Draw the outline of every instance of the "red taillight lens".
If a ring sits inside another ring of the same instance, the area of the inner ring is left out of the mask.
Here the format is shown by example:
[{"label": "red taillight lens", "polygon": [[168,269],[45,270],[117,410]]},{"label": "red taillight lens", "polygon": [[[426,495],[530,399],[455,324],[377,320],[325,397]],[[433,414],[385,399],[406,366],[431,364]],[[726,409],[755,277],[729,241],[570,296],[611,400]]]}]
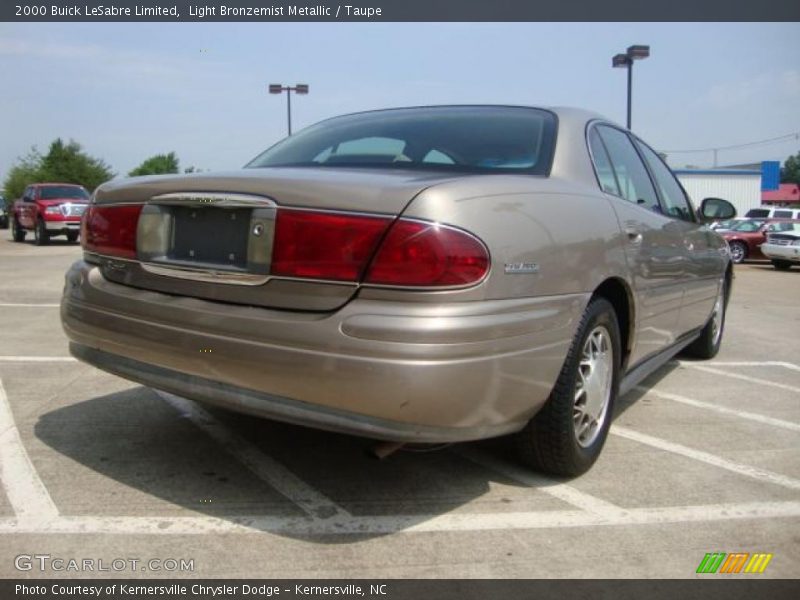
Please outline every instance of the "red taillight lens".
[{"label": "red taillight lens", "polygon": [[390,218],[284,209],[279,209],[276,220],[271,270],[272,275],[333,280],[355,281],[359,279],[385,231],[391,222]]},{"label": "red taillight lens", "polygon": [[478,283],[486,274],[489,267],[488,251],[480,240],[465,231],[435,224],[400,219],[392,227],[368,270],[365,283],[389,285],[434,287],[439,286],[458,286]]},{"label": "red taillight lens", "polygon": [[136,258],[136,240],[139,215],[143,205],[102,206],[92,205],[87,210],[82,219],[81,232],[81,242],[84,250],[100,254],[128,258]]}]

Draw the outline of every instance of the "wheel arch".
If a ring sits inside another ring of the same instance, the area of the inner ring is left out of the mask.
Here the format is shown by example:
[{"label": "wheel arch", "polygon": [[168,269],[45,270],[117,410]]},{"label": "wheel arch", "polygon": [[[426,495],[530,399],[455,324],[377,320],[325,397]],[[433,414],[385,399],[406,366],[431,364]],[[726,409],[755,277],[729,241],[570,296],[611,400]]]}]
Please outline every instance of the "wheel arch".
[{"label": "wheel arch", "polygon": [[615,311],[620,330],[622,354],[621,365],[623,372],[627,366],[627,362],[632,350],[634,337],[635,321],[633,293],[628,284],[622,279],[618,277],[612,277],[605,280],[595,288],[591,298],[602,297],[611,303]]}]

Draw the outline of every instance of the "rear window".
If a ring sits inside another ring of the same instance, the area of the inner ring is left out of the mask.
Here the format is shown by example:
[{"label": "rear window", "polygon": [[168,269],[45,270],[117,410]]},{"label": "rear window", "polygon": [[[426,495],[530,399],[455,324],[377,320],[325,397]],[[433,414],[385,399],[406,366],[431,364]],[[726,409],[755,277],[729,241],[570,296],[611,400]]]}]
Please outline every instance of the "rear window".
[{"label": "rear window", "polygon": [[69,186],[47,186],[40,188],[39,195],[40,199],[60,199],[64,198],[73,199],[89,200],[89,195],[87,191],[81,187]]},{"label": "rear window", "polygon": [[463,106],[396,109],[363,113],[334,118],[310,127],[280,142],[249,163],[248,168],[273,167],[366,167],[449,170],[477,172],[518,172],[546,175],[551,165],[556,131],[556,120],[553,114],[543,110],[520,107]]}]

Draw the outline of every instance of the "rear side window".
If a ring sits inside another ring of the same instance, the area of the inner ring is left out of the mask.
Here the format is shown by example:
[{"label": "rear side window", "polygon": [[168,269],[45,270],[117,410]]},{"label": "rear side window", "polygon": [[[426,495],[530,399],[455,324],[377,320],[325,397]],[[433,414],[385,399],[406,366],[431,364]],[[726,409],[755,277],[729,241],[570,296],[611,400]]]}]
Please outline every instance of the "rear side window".
[{"label": "rear side window", "polygon": [[777,218],[792,218],[792,211],[790,210],[776,210],[773,216]]},{"label": "rear side window", "polygon": [[769,209],[750,209],[745,216],[747,218],[764,218],[769,216]]},{"label": "rear side window", "polygon": [[604,146],[607,151],[620,193],[620,197],[645,208],[661,212],[656,193],[644,164],[630,139],[626,134],[616,129],[605,126],[596,127]]},{"label": "rear side window", "polygon": [[689,221],[694,220],[689,203],[681,187],[672,173],[657,154],[638,139],[637,144],[650,168],[660,193],[663,206],[663,212],[668,216]]},{"label": "rear side window", "polygon": [[595,127],[590,131],[589,138],[589,144],[595,168],[600,186],[604,192],[618,196],[622,196],[608,155]]}]

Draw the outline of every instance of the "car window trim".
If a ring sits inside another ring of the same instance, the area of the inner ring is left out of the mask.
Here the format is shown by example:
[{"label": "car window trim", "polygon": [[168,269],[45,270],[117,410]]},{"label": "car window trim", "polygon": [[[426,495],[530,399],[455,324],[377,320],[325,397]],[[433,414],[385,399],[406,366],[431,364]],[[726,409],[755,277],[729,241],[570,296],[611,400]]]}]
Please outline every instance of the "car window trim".
[{"label": "car window trim", "polygon": [[[648,144],[631,132],[626,133],[631,139],[636,150],[644,164],[654,186],[661,210],[665,217],[680,221],[697,223],[697,217],[695,209],[685,189],[678,178],[674,174],[662,157]],[[658,158],[675,180],[684,197],[684,199],[689,210],[690,220],[674,216],[665,211],[666,203],[662,195],[656,180],[655,174],[637,143],[641,144],[648,148]]]},{"label": "car window trim", "polygon": [[[644,161],[635,143],[630,137],[626,131],[610,122],[601,120],[594,120],[587,123],[586,138],[586,143],[599,189],[603,193],[610,195],[651,214],[658,214],[666,218],[670,217],[663,213],[663,207],[657,187],[646,164],[644,164],[645,170],[653,188],[660,211],[657,212],[652,209],[631,201],[623,196],[607,192],[602,187],[594,160],[594,156],[591,150],[588,137],[592,127],[608,126],[619,131],[627,136],[633,146],[640,161]],[[615,168],[602,135],[598,131],[598,136],[608,159],[617,184],[617,187],[621,195],[621,186],[618,179]]]}]

